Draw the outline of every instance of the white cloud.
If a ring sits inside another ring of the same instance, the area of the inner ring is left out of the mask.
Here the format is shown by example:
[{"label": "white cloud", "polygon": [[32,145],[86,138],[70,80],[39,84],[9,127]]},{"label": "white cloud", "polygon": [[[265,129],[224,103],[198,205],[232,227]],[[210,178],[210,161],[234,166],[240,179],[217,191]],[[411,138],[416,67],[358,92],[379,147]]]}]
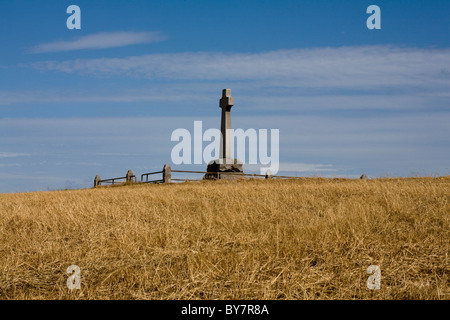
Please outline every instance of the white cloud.
[{"label": "white cloud", "polygon": [[450,78],[442,76],[450,62],[450,49],[424,49],[383,46],[355,46],[346,47],[282,50],[259,53],[228,53],[195,52],[167,54],[154,54],[121,58],[81,59],[66,61],[49,61],[34,63],[33,67],[46,71],[52,70],[61,72],[97,75],[123,75],[131,77],[140,77],[183,80],[203,80],[258,81],[271,86],[298,87],[366,88],[416,85],[422,87],[450,86]]},{"label": "white cloud", "polygon": [[[278,167],[276,175],[282,175],[296,176],[297,173],[309,173],[307,174],[316,173],[325,173],[338,172],[339,170],[335,166],[331,164],[309,163],[281,162],[277,167]],[[244,171],[251,173],[261,174],[261,167],[267,169],[265,165],[257,164],[244,164]]]},{"label": "white cloud", "polygon": [[[232,88],[238,106],[246,110],[288,111],[295,113],[309,111],[338,110],[387,110],[391,111],[448,110],[448,100],[450,89],[450,78],[445,76],[450,60],[450,49],[424,49],[383,46],[325,48],[285,50],[257,53],[239,53],[229,54],[205,52],[201,53],[158,54],[121,58],[81,59],[65,61],[45,61],[30,65],[43,71],[53,71],[74,74],[98,76],[102,78],[98,84],[92,79],[86,87],[81,86],[74,91],[66,88],[59,90],[0,91],[0,105],[23,103],[99,103],[103,102],[126,103],[153,102],[151,106],[163,104],[175,110],[185,101],[199,105],[217,104],[217,96],[225,86]],[[113,89],[103,85],[105,77],[110,77],[120,84]]]},{"label": "white cloud", "polygon": [[297,163],[280,163],[280,166],[279,171],[292,172],[330,172],[337,171],[337,169],[333,168],[333,165],[329,164],[319,164]]},{"label": "white cloud", "polygon": [[4,164],[0,163],[0,167],[20,167],[23,165],[16,163],[8,164]]},{"label": "white cloud", "polygon": [[91,88],[74,91],[69,89],[61,90],[35,90],[13,91],[0,91],[0,105],[7,105],[17,103],[70,103],[74,102],[79,103],[114,102],[122,103],[123,102],[142,102],[153,101],[168,102],[197,101],[204,100],[205,96],[202,92],[206,91],[199,86],[195,89],[188,89],[185,85],[177,86],[170,85],[166,86],[162,85],[155,85],[157,86],[146,87],[138,89],[128,89],[124,87],[121,91],[102,88],[96,91]]},{"label": "white cloud", "polygon": [[100,49],[116,47],[121,47],[130,45],[155,42],[163,40],[164,36],[159,32],[102,32],[81,37],[72,41],[63,41],[40,44],[29,49],[29,53],[37,53],[58,52],[79,50],[88,49]]},{"label": "white cloud", "polygon": [[[236,107],[235,110],[260,114],[268,111],[273,113],[288,112],[295,114],[303,114],[307,112],[337,111],[344,110],[362,110],[366,111],[375,110],[413,112],[424,110],[448,110],[449,99],[444,92],[425,92],[416,87],[409,92],[389,93],[373,93],[356,94],[328,92],[313,95],[294,91],[286,92],[282,95],[283,90],[278,91],[274,89],[269,93],[261,89],[240,84],[231,85]],[[91,103],[145,103],[147,110],[164,106],[176,113],[188,103],[197,105],[205,110],[217,105],[220,94],[221,84],[212,83],[208,84],[201,83],[189,84],[158,84],[131,89],[125,88],[113,90],[106,88],[102,88],[95,92],[90,89],[43,91],[32,90],[22,91],[0,91],[0,105],[27,104],[36,104],[40,103],[55,107],[65,103],[75,103],[79,106]]]},{"label": "white cloud", "polygon": [[0,152],[0,158],[12,158],[17,157],[30,156],[30,154],[26,153],[7,152]]}]

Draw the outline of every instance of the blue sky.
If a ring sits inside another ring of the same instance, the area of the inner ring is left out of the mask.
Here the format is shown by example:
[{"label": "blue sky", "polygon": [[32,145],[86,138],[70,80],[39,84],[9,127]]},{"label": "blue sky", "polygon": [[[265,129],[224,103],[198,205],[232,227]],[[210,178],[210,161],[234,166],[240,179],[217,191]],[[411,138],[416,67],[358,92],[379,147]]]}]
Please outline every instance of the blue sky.
[{"label": "blue sky", "polygon": [[[172,131],[178,128],[193,130],[193,120],[202,120],[204,129],[220,127],[220,111],[218,104],[222,88],[231,88],[235,101],[232,111],[233,128],[280,129],[280,173],[301,176],[338,176],[354,178],[366,173],[369,177],[425,175],[449,175],[450,169],[450,2],[446,1],[169,1],[4,1],[0,3],[0,193],[91,187],[96,173],[103,178],[122,176],[131,168],[137,175],[162,168],[164,163],[171,163],[170,154],[176,143],[170,140]],[[81,30],[68,30],[66,8],[73,3],[81,8]],[[381,30],[368,30],[366,8],[373,3],[381,8]],[[181,165],[179,168],[205,170],[205,165]]]}]

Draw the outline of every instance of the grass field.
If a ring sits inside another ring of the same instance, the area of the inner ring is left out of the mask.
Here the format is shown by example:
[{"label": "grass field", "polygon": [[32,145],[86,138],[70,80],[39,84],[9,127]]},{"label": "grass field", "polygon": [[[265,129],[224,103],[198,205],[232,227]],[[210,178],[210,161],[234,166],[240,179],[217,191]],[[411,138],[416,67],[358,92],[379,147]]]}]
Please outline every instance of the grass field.
[{"label": "grass field", "polygon": [[[449,280],[450,180],[448,176],[435,178],[390,178],[363,180],[308,178],[296,180],[266,180],[212,181],[163,185],[134,185],[93,189],[11,194],[0,194],[0,299],[446,299],[450,298]],[[381,290],[368,290],[366,269],[371,265],[379,265],[381,272]],[[71,264],[81,268],[81,289],[69,290],[65,284],[69,275],[65,272]]]}]

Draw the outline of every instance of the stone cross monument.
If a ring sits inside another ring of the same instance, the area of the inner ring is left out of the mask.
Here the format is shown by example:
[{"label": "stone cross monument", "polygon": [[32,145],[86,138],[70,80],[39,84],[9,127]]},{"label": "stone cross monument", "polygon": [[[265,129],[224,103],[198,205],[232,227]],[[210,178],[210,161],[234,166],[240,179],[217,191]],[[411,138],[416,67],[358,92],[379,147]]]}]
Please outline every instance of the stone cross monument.
[{"label": "stone cross monument", "polygon": [[[238,159],[233,159],[231,155],[231,144],[233,137],[231,133],[231,108],[234,104],[234,100],[231,94],[231,89],[223,89],[222,94],[222,98],[220,99],[219,106],[222,110],[221,121],[221,130],[220,153],[219,159],[214,160],[209,163],[207,168],[207,172],[243,172],[243,163]],[[212,178],[217,179],[234,179],[240,177],[237,175],[225,175],[206,174],[204,178],[208,179]]]},{"label": "stone cross monument", "polygon": [[231,158],[231,138],[232,140],[230,129],[231,131],[231,108],[234,104],[234,100],[231,94],[231,89],[223,89],[222,96],[219,105],[222,110],[221,121],[221,131],[220,154],[220,158],[224,159],[225,163],[230,162]]}]

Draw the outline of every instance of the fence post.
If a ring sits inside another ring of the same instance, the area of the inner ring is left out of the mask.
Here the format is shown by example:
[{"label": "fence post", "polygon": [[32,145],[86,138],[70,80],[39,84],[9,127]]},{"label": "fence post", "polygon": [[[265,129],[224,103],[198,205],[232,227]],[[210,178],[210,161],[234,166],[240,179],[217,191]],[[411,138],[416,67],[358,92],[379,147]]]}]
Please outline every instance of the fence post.
[{"label": "fence post", "polygon": [[94,187],[96,187],[102,184],[100,182],[101,179],[99,175],[96,175],[95,179],[94,180]]},{"label": "fence post", "polygon": [[165,164],[163,168],[163,183],[171,183],[171,166],[169,164]]},{"label": "fence post", "polygon": [[271,171],[269,168],[266,172],[265,179],[272,179],[272,175],[273,176]]},{"label": "fence post", "polygon": [[128,170],[126,176],[126,182],[133,182],[132,180],[134,175],[132,171],[133,170]]}]

